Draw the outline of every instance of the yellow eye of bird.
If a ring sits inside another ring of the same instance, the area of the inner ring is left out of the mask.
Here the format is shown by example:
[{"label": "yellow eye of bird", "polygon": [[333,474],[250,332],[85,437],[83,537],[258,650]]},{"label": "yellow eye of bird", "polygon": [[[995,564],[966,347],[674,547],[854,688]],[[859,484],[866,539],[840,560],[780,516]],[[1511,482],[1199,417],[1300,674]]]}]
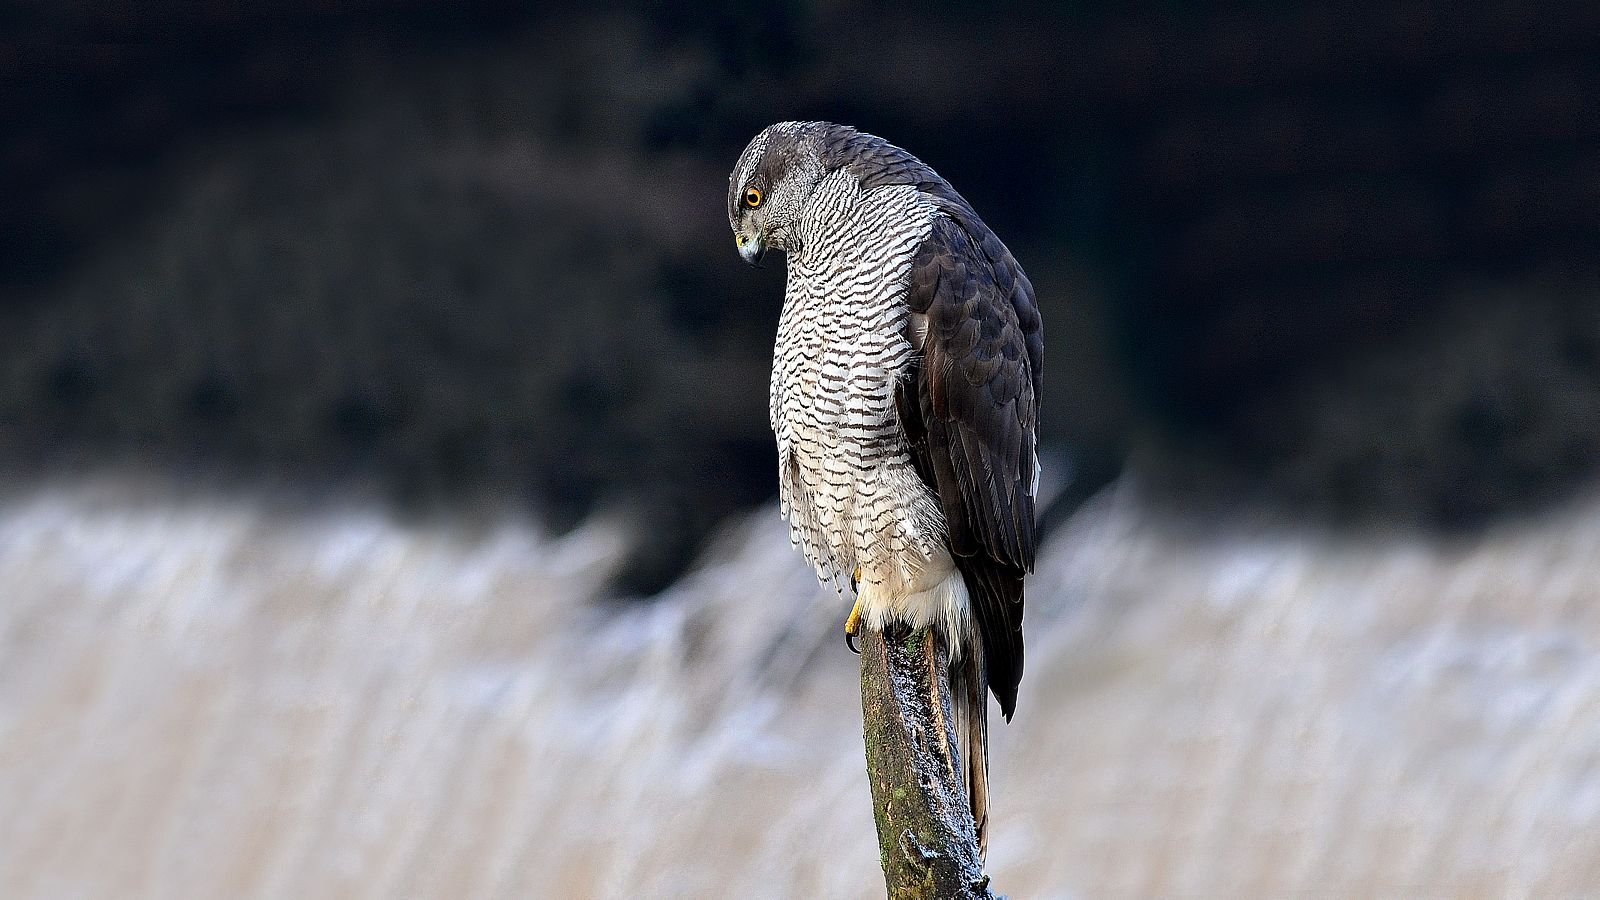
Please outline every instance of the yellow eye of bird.
[{"label": "yellow eye of bird", "polygon": [[764,199],[762,192],[756,188],[750,186],[744,194],[744,202],[746,206],[753,209],[759,207]]}]

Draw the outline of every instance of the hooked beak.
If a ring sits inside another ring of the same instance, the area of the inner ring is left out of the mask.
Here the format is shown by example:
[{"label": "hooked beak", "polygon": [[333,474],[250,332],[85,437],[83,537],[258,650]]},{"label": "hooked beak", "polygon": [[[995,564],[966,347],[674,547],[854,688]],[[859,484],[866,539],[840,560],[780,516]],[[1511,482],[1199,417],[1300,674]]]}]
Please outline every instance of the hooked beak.
[{"label": "hooked beak", "polygon": [[758,267],[767,249],[759,236],[748,236],[742,232],[737,232],[735,238],[737,247],[742,258],[752,266]]}]

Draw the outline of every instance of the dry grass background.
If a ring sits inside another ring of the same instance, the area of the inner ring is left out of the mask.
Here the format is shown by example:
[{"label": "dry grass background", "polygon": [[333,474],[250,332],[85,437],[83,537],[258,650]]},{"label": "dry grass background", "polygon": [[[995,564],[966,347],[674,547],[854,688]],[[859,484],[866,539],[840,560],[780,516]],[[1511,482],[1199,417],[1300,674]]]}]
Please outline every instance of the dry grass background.
[{"label": "dry grass background", "polygon": [[[353,497],[302,501],[264,493],[184,490],[109,475],[11,489],[0,521],[0,885],[10,898],[405,897],[866,897],[881,890],[861,759],[854,665],[837,634],[845,606],[804,572],[771,509],[729,526],[689,577],[652,605],[610,605],[592,598],[626,552],[626,531],[600,520],[556,538],[512,515],[400,522]],[[997,728],[992,874],[1011,897],[1580,896],[1600,881],[1600,595],[1600,500],[1450,544],[1403,537],[1341,539],[1244,510],[1186,519],[1153,512],[1133,476],[1090,504],[1052,538],[1031,591],[1030,666],[1015,724]]]}]

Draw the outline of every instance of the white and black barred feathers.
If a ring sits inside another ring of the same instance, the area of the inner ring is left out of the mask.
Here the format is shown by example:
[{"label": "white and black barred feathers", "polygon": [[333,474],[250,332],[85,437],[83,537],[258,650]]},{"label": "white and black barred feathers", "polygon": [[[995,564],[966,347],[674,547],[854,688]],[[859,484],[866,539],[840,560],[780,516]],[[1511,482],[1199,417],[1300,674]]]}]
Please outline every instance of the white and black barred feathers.
[{"label": "white and black barred feathers", "polygon": [[[812,198],[812,210],[799,225],[803,252],[790,254],[788,287],[775,347],[770,411],[780,453],[780,498],[807,557],[831,575],[847,577],[861,568],[863,578],[874,579],[872,559],[909,554],[924,559],[936,553],[944,531],[938,506],[917,481],[894,405],[895,384],[914,353],[905,333],[904,285],[914,252],[926,237],[933,220],[931,204],[915,189],[901,187],[862,195],[852,176],[840,170],[824,178]],[[864,247],[830,239],[838,234],[874,234],[878,241]]]}]

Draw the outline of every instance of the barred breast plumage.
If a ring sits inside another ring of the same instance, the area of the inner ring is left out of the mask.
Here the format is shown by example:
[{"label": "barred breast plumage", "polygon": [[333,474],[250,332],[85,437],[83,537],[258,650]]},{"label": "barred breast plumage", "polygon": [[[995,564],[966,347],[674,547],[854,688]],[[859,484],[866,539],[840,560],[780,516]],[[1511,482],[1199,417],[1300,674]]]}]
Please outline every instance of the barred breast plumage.
[{"label": "barred breast plumage", "polygon": [[[926,195],[905,185],[864,192],[850,175],[839,171],[823,180],[799,225],[801,252],[789,255],[789,281],[775,346],[770,409],[780,457],[780,500],[794,540],[824,580],[858,576],[865,596],[864,613],[878,625],[896,603],[870,603],[873,594],[888,598],[927,591],[929,576],[948,574],[943,521],[936,498],[915,473],[895,406],[894,387],[914,354],[905,327],[910,312],[904,302],[908,274],[917,247],[926,239],[939,212]],[[912,620],[953,619],[956,610],[930,609]],[[962,620],[939,623],[963,631]]]}]

